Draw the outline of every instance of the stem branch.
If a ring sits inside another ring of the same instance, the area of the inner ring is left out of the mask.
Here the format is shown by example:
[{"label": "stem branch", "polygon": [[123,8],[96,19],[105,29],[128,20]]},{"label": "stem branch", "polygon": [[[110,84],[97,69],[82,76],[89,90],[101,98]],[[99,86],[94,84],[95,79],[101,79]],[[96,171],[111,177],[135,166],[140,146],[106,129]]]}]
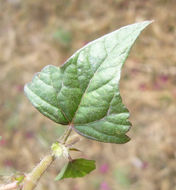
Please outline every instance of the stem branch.
[{"label": "stem branch", "polygon": [[65,144],[68,138],[72,131],[72,126],[70,125],[66,131],[63,137],[63,144]]},{"label": "stem branch", "polygon": [[[12,190],[20,188],[21,189],[22,187],[22,190],[33,190],[36,186],[38,182],[41,177],[53,162],[55,159],[56,158],[54,154],[52,153],[43,158],[40,162],[30,173],[26,175],[23,182],[19,184],[19,181],[15,181],[11,183],[4,185],[2,185],[0,186],[0,190]],[[72,129],[72,128],[71,124],[68,129],[66,131],[62,138],[63,140],[63,144],[65,144],[68,138],[71,133]],[[71,159],[71,158],[72,157],[68,158]]]}]

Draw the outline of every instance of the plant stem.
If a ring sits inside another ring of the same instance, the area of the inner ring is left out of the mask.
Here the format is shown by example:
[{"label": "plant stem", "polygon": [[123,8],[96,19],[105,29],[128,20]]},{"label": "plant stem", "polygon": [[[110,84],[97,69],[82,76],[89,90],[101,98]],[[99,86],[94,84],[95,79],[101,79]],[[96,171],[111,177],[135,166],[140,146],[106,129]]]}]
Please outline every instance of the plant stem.
[{"label": "plant stem", "polygon": [[70,125],[66,131],[63,137],[63,144],[65,144],[68,138],[72,131],[72,126]]},{"label": "plant stem", "polygon": [[[45,156],[37,166],[33,169],[31,173],[30,173],[25,177],[22,190],[32,190],[36,187],[37,183],[41,177],[44,173],[49,167],[53,162],[55,160],[55,156],[52,154]],[[70,134],[71,134],[72,128],[70,125],[69,128],[68,128],[63,136],[63,144],[65,144]]]},{"label": "plant stem", "polygon": [[55,157],[54,156],[50,154],[50,155],[45,156],[37,166],[33,169],[31,173],[30,173],[25,177],[23,186],[22,190],[32,190],[36,187],[37,183],[41,177],[42,175],[49,167],[55,159]]},{"label": "plant stem", "polygon": [[[11,183],[5,185],[1,185],[0,188],[0,190],[13,190],[19,188],[23,190],[33,190],[36,186],[38,182],[41,177],[50,166],[52,164],[56,157],[54,157],[56,156],[52,153],[43,158],[40,162],[30,173],[25,176],[23,183],[20,183],[19,185],[19,181],[15,181]],[[66,131],[62,138],[63,140],[63,144],[65,144],[70,134],[71,134],[72,128],[70,125],[69,127]],[[71,157],[68,158],[71,160]]]}]

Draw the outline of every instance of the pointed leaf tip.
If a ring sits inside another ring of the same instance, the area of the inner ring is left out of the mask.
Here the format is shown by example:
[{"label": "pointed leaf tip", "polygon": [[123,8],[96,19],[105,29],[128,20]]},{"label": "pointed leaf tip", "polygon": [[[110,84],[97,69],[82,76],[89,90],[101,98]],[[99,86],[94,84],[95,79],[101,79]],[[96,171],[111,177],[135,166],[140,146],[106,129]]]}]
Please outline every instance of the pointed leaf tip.
[{"label": "pointed leaf tip", "polygon": [[71,124],[77,133],[85,137],[95,140],[108,143],[126,143],[131,139],[125,134],[129,131],[131,124],[129,121],[129,112],[122,101],[119,90],[119,86],[122,68],[131,49],[136,40],[145,27],[154,21],[145,21],[123,27],[96,40],[88,44],[79,50],[67,60],[65,64],[60,67],[50,66],[45,67],[41,72],[34,76],[33,80],[25,86],[25,93],[34,106],[44,115],[57,123],[66,125]]}]

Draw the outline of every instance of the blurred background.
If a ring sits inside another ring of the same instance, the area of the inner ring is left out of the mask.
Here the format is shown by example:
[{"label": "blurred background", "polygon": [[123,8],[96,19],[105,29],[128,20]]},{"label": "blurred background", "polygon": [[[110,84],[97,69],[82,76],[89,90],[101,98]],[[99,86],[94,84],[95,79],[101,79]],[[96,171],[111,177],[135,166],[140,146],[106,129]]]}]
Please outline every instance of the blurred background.
[{"label": "blurred background", "polygon": [[85,153],[78,153],[73,156],[97,160],[97,168],[92,174],[80,179],[68,179],[54,183],[53,179],[59,171],[61,162],[57,161],[42,178],[36,190],[54,190],[58,189],[71,190],[165,190],[176,190],[176,83],[176,4],[175,0],[97,0],[93,1],[81,0],[0,0],[0,135],[4,138],[0,139],[0,182],[7,182],[18,172],[29,172],[48,151],[51,144],[64,132],[65,128],[56,124],[45,117],[37,111],[26,98],[23,91],[24,84],[30,81],[33,75],[45,66],[50,64],[59,66],[77,50],[89,42],[122,26],[136,22],[151,19],[156,20],[142,34],[133,48],[123,70],[120,87],[124,103],[131,112],[130,120],[133,126],[128,134],[132,139],[129,143],[122,145],[100,143],[83,138],[77,146]]}]

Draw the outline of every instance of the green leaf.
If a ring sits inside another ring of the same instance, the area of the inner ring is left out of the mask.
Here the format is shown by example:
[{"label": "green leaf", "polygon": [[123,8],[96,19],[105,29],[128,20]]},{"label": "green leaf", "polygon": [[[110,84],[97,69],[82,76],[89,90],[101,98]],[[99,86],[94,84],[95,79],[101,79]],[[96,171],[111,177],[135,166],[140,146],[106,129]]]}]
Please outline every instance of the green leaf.
[{"label": "green leaf", "polygon": [[82,177],[86,175],[92,171],[96,168],[95,163],[95,161],[93,160],[88,160],[81,158],[77,159],[76,159],[71,162],[67,163],[62,169],[58,175],[55,179],[56,180],[60,180],[66,178],[73,178]]},{"label": "green leaf", "polygon": [[65,125],[71,125],[76,132],[88,138],[102,142],[117,143],[127,143],[130,139],[126,134],[132,124],[128,120],[129,116],[129,112],[122,102],[119,90],[119,84],[122,67],[129,53],[132,46],[142,30],[151,23],[151,20],[139,23],[129,25],[104,36],[88,44],[79,50],[60,67],[57,67],[50,65],[46,67],[39,73],[35,75],[31,83],[28,83],[25,87],[25,93],[34,106],[43,114],[57,123]]}]

